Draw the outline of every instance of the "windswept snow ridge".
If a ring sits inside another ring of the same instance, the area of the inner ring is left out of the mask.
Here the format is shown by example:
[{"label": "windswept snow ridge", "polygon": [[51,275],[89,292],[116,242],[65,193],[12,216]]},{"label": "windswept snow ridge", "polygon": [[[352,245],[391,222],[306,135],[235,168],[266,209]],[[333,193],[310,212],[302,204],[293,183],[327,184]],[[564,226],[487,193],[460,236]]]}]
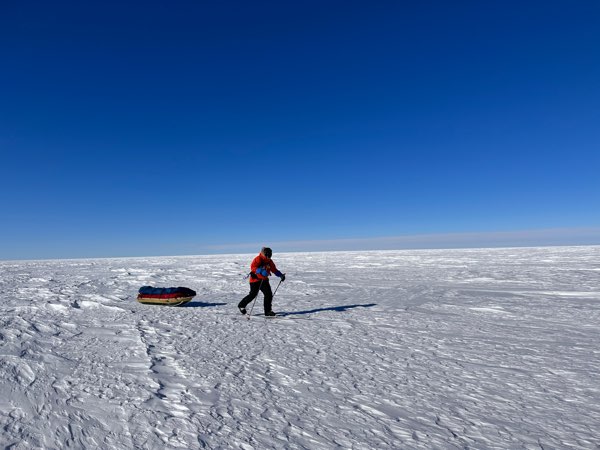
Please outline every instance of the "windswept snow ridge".
[{"label": "windswept snow ridge", "polygon": [[[246,320],[235,307],[249,289],[243,278],[253,255],[10,262],[0,262],[0,288],[4,295],[0,308],[0,447],[13,449],[54,448],[192,449],[207,448],[265,449],[398,448],[600,448],[600,247],[551,248],[274,254],[275,262],[288,275],[274,299],[274,309],[284,316],[270,320],[259,316]],[[137,289],[142,285],[190,287],[199,293],[189,305],[176,308],[137,304]],[[261,295],[253,312],[263,314]]]}]

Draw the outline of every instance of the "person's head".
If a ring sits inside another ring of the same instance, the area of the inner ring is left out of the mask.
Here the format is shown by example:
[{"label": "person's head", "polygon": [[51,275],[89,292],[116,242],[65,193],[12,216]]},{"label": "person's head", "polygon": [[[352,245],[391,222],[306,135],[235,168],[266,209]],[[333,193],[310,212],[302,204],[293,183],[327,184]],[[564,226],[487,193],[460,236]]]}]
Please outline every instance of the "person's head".
[{"label": "person's head", "polygon": [[270,259],[272,256],[272,252],[271,248],[267,247],[263,247],[261,250],[261,254],[262,254],[266,257]]}]

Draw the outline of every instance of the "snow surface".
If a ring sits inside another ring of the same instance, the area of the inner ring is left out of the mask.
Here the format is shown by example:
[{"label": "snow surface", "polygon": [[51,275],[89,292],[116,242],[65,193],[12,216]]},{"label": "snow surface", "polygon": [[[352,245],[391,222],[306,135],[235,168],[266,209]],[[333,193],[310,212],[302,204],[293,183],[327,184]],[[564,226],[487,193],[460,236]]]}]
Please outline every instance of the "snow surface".
[{"label": "snow surface", "polygon": [[[272,319],[257,316],[247,321],[235,307],[248,290],[244,280],[252,255],[0,262],[0,286],[4,294],[0,317],[0,448],[148,448],[320,449],[451,448],[600,448],[600,247],[445,250],[274,254],[274,260],[289,277],[278,290],[273,307],[285,317]],[[137,304],[137,289],[142,285],[192,287],[199,295],[184,308]],[[261,296],[253,312],[263,314]]]}]

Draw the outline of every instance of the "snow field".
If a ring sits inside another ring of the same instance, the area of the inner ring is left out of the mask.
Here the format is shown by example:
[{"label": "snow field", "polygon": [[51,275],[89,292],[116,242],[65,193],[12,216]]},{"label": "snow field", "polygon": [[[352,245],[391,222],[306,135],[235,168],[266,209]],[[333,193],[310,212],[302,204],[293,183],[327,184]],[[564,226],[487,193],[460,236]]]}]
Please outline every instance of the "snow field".
[{"label": "snow field", "polygon": [[[0,316],[0,442],[3,448],[241,448],[326,448],[598,448],[600,419],[600,247],[594,247],[273,254],[275,262],[288,277],[277,292],[273,308],[284,316],[270,320],[259,316],[246,320],[235,307],[248,290],[244,280],[252,255],[0,262],[0,287],[5,294]],[[183,308],[137,304],[137,289],[142,285],[191,287],[199,295]],[[259,295],[253,314],[262,314],[262,299]]]}]

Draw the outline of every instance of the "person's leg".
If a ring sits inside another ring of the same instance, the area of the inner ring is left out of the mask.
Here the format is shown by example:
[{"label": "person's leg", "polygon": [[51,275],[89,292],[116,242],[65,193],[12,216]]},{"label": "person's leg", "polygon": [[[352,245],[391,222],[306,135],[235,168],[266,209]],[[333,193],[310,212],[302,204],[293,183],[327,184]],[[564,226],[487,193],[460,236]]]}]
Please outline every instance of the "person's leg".
[{"label": "person's leg", "polygon": [[265,280],[262,285],[261,288],[262,293],[263,291],[264,299],[264,308],[265,314],[272,311],[272,300],[273,296],[269,280]]},{"label": "person's leg", "polygon": [[242,299],[238,305],[239,308],[245,308],[258,294],[260,286],[260,282],[253,282],[251,283],[250,284],[250,292],[247,296]]}]

